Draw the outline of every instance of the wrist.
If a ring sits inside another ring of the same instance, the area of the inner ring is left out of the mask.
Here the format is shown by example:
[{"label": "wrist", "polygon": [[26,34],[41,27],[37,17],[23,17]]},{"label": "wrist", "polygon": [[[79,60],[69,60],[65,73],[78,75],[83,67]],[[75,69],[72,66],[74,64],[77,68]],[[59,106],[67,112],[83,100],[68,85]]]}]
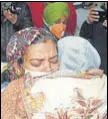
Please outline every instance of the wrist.
[{"label": "wrist", "polygon": [[86,22],[89,24],[92,24],[94,22],[90,22],[87,18]]},{"label": "wrist", "polygon": [[88,16],[86,21],[87,21],[88,24],[92,24],[93,22],[92,18],[89,16]]},{"label": "wrist", "polygon": [[86,22],[89,24],[93,24],[93,22],[90,22],[87,18]]},{"label": "wrist", "polygon": [[13,16],[13,19],[11,21],[12,24],[15,24],[17,21],[17,15]]}]

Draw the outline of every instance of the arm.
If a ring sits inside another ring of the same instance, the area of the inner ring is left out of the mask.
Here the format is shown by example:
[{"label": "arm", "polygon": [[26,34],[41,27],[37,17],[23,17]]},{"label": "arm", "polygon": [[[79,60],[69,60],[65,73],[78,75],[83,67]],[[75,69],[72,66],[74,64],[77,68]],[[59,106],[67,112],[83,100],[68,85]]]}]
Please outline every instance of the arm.
[{"label": "arm", "polygon": [[99,17],[98,12],[95,11],[96,8],[94,7],[90,9],[89,14],[87,21],[84,22],[81,28],[80,32],[80,36],[85,38],[88,39],[92,39],[93,32],[95,24],[94,22],[98,22],[99,21]]},{"label": "arm", "polygon": [[29,27],[33,26],[32,17],[28,4],[25,2],[18,2],[16,7],[22,8],[21,9],[21,10],[19,14],[17,16],[17,22],[14,24],[15,28],[18,28],[18,30],[28,27]]},{"label": "arm", "polygon": [[86,38],[87,39],[91,39],[92,38],[93,30],[93,24],[86,23],[88,22],[86,20],[82,25],[80,32],[79,36],[80,35],[82,37]]},{"label": "arm", "polygon": [[20,30],[24,28],[33,26],[32,18],[30,10],[28,4],[25,2],[13,2],[14,7],[17,9],[18,9],[18,13],[13,14],[8,8],[8,10],[4,10],[3,13],[3,14],[5,17],[7,19],[11,22],[16,30],[16,31]]}]

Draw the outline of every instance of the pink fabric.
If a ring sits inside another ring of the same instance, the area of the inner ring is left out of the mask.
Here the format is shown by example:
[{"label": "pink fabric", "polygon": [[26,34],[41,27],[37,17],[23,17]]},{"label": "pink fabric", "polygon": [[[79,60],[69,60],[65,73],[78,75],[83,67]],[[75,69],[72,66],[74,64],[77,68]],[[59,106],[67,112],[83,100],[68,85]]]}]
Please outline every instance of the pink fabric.
[{"label": "pink fabric", "polygon": [[[35,26],[39,27],[39,28],[43,26],[44,22],[43,21],[43,11],[45,7],[44,4],[44,2],[28,2],[29,6],[31,10],[32,18],[33,21]],[[77,19],[76,21],[77,18],[76,11],[72,3],[73,2],[67,2],[68,6],[69,4],[70,12],[70,16],[68,21],[68,25],[66,31],[67,32],[74,35],[76,27],[76,23]]]},{"label": "pink fabric", "polygon": [[45,5],[44,7],[44,2],[28,2],[28,4],[30,8],[32,16],[32,19],[35,26],[40,28],[41,27],[43,26],[43,12]]},{"label": "pink fabric", "polygon": [[70,9],[70,16],[68,20],[67,30],[65,30],[69,33],[73,34],[74,35],[76,28],[77,20],[77,16],[76,11],[73,4],[71,3],[73,2],[67,2]]}]

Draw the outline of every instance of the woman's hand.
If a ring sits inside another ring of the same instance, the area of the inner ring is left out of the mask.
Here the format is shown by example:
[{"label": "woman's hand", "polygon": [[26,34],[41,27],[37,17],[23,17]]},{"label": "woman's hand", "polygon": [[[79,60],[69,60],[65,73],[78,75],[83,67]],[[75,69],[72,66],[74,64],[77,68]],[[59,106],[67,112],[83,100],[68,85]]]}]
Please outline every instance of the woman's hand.
[{"label": "woman's hand", "polygon": [[103,70],[99,69],[90,69],[86,71],[87,76],[88,75],[95,76],[99,76],[101,78],[103,75]]},{"label": "woman's hand", "polygon": [[76,78],[89,79],[94,78],[92,77],[97,76],[101,78],[102,78],[103,74],[103,70],[99,69],[90,69],[85,71],[82,73],[83,74],[73,76],[71,77]]},{"label": "woman's hand", "polygon": [[91,23],[95,22],[94,21],[98,22],[100,17],[98,14],[98,12],[94,11],[97,9],[94,7],[93,6],[90,10],[88,18],[88,22]]},{"label": "woman's hand", "polygon": [[11,10],[6,10],[4,11],[3,12],[3,13],[6,19],[7,19],[13,24],[15,24],[17,20],[17,15],[15,14],[13,14],[9,11]]}]

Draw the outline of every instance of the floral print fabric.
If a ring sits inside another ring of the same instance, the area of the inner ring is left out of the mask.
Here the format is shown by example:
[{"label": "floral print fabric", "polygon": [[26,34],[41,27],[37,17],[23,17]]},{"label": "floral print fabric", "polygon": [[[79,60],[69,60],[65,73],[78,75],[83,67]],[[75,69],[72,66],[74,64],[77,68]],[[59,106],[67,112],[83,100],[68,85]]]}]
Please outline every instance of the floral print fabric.
[{"label": "floral print fabric", "polygon": [[[7,47],[7,58],[9,62],[8,65],[8,71],[9,69],[11,76],[10,74],[10,79],[12,80],[20,78],[22,75],[22,74],[19,69],[20,69],[21,65],[18,62],[19,59],[23,56],[25,52],[28,47],[29,46],[30,46],[32,42],[36,39],[39,40],[37,39],[42,39],[46,38],[46,37],[51,39],[53,38],[51,34],[44,29],[42,28],[37,29],[36,27],[29,27],[15,33],[11,38],[9,43]],[[17,67],[19,68],[16,68]]]},{"label": "floral print fabric", "polygon": [[[88,81],[82,80],[84,79],[77,79],[71,78],[71,81],[68,80],[68,77],[64,82],[57,78],[49,79],[44,79],[38,80],[40,79],[33,79],[37,82],[34,84],[32,83],[32,79],[32,78],[27,81],[27,79],[26,78],[26,83],[25,94],[26,103],[25,103],[27,111],[31,119],[75,119],[104,119],[107,108],[106,107],[106,97],[103,96],[106,96],[106,76],[103,76],[102,79],[98,78],[91,79]],[[66,97],[67,95],[67,100],[62,100]],[[73,85],[69,85],[70,82],[74,84]],[[64,90],[63,91],[62,85],[64,86]],[[84,83],[83,86],[79,86],[82,85],[82,82]],[[67,94],[63,94],[67,92],[65,91],[68,91]],[[33,84],[35,88],[33,90]],[[69,96],[68,94],[69,90],[70,90]],[[68,90],[65,88],[69,88],[70,89]],[[64,78],[62,79],[62,78],[60,79],[65,80]],[[57,79],[57,83],[55,83],[56,81]],[[60,98],[61,100],[57,99]],[[100,84],[98,83],[99,81],[100,83]],[[88,93],[92,92],[91,93],[91,94]],[[103,112],[100,111],[103,110]],[[78,81],[73,81],[76,80]],[[102,82],[100,81],[103,80]],[[64,85],[66,84],[67,86]],[[53,88],[54,90],[51,89]],[[63,98],[61,97],[64,96]],[[51,83],[52,81],[52,85]],[[58,82],[58,86],[57,84]],[[98,88],[99,86],[99,90]],[[93,91],[94,89],[94,93]],[[54,101],[53,99],[54,97]]]},{"label": "floral print fabric", "polygon": [[[27,75],[22,79],[16,80],[11,82],[8,87],[4,90],[1,96],[1,103],[2,103],[1,107],[2,111],[2,119],[107,119],[106,112],[107,108],[107,104],[106,100],[107,90],[106,91],[107,85],[107,78],[104,74],[102,78],[98,78],[86,79],[86,80],[78,78],[66,77],[44,78],[38,79],[40,78],[33,78],[29,76],[31,75]],[[36,82],[31,82],[34,80]]]}]

